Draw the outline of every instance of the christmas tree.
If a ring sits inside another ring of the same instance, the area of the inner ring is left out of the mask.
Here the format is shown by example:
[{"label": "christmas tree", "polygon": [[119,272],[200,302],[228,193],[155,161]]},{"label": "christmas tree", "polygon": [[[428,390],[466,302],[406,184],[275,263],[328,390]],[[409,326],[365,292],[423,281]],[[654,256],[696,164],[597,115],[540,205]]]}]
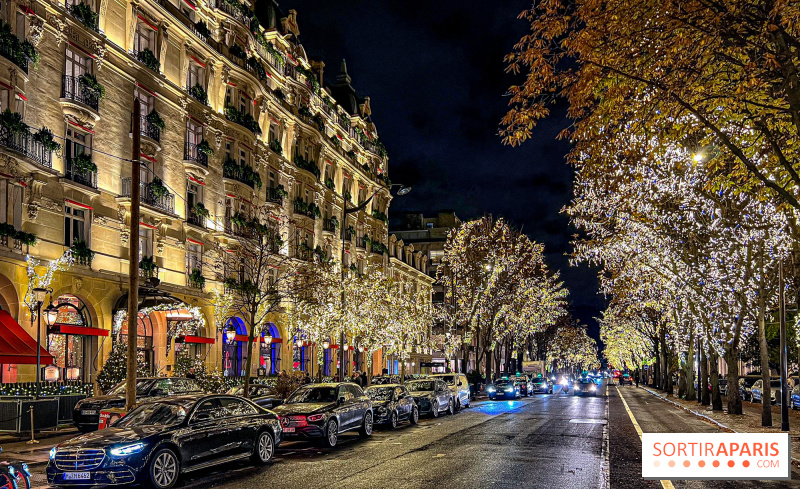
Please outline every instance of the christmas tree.
[{"label": "christmas tree", "polygon": [[[127,343],[123,341],[115,341],[110,354],[97,378],[98,384],[102,392],[106,393],[114,386],[125,379],[127,374]],[[148,376],[148,371],[143,352],[138,350],[137,355],[137,377],[144,377]]]}]

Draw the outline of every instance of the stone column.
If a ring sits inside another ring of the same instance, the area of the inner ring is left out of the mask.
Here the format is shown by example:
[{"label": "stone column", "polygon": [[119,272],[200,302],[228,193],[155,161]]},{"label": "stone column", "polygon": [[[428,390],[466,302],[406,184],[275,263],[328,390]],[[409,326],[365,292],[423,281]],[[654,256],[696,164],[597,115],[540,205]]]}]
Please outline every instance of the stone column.
[{"label": "stone column", "polygon": [[188,85],[188,74],[190,63],[190,49],[192,44],[190,40],[187,39],[182,45],[180,61],[181,61],[181,86],[184,86],[184,89],[188,91],[190,87]]},{"label": "stone column", "polygon": [[130,4],[131,5],[130,12],[128,20],[128,31],[127,48],[129,52],[132,52],[134,48],[135,33],[138,22],[138,1],[132,0]]},{"label": "stone column", "polygon": [[159,24],[158,37],[159,56],[160,66],[160,72],[162,75],[165,73],[166,55],[166,51],[169,38],[168,29],[168,25],[166,22],[162,22]]}]

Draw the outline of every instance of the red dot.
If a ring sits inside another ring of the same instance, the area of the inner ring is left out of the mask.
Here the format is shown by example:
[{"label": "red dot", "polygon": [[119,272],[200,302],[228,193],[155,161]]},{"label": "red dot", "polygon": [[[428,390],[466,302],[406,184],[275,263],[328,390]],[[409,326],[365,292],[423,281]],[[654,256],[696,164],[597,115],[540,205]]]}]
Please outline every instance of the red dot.
[{"label": "red dot", "polygon": [[729,460],[727,464],[730,467],[734,467],[735,463],[733,460]]},{"label": "red dot", "polygon": [[714,466],[712,467],[719,467],[720,463],[719,461],[715,460],[712,465]]},{"label": "red dot", "polygon": [[673,467],[675,466],[675,462],[674,460],[670,460],[668,463],[669,467]]},{"label": "red dot", "polygon": [[742,462],[742,465],[745,467],[749,467],[750,463],[748,460],[746,460]]},{"label": "red dot", "polygon": [[705,467],[705,461],[701,460],[698,463],[699,467]]},{"label": "red dot", "polygon": [[690,462],[689,460],[685,460],[683,463],[684,468],[685,467],[689,467],[690,466]]}]

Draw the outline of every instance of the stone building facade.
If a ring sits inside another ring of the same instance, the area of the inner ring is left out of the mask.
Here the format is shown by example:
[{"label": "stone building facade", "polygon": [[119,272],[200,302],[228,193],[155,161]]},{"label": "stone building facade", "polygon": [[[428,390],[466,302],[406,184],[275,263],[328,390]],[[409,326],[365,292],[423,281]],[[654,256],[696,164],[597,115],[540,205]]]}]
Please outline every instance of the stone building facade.
[{"label": "stone building facade", "polygon": [[[386,214],[391,200],[387,155],[371,119],[370,98],[357,95],[344,62],[331,84],[325,80],[324,63],[308,56],[298,41],[297,12],[284,13],[270,0],[254,5],[245,0],[14,0],[2,3],[3,41],[0,55],[0,183],[0,305],[35,339],[36,330],[23,299],[28,288],[25,257],[28,253],[45,264],[73,248],[77,265],[54,276],[52,300],[58,310],[65,334],[41,324],[42,345],[53,350],[62,377],[92,382],[111,349],[112,320],[127,294],[131,200],[132,107],[136,98],[141,104],[140,260],[151,264],[142,273],[159,278],[158,293],[167,293],[202,311],[207,327],[172,342],[167,315],[155,311],[140,330],[153,374],[168,374],[178,352],[202,355],[210,367],[222,365],[224,339],[209,302],[210,291],[221,288],[220,276],[193,276],[237,238],[236,216],[262,204],[270,205],[286,243],[284,252],[305,260],[299,249],[320,247],[329,257],[346,256],[345,266],[379,263],[401,269],[407,278],[425,283],[426,259],[411,252],[409,260],[390,257]],[[268,370],[292,369],[293,342],[287,340],[280,315],[270,328],[274,340]],[[3,363],[1,382],[29,381],[35,377],[34,365]],[[375,195],[364,210],[342,219],[344,205],[353,207]],[[346,228],[346,252],[342,254],[338,225]],[[81,312],[79,319],[72,329],[67,309]],[[263,367],[264,358],[249,360]]]}]

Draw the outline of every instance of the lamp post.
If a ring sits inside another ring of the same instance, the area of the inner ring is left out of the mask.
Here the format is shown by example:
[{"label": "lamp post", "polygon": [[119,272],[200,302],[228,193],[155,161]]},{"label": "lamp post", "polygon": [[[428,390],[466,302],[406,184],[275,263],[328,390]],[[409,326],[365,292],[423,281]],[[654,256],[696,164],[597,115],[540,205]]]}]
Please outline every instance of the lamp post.
[{"label": "lamp post", "polygon": [[[352,208],[348,208],[348,199],[344,199],[341,229],[341,254],[340,261],[341,265],[340,284],[341,293],[340,302],[342,315],[344,314],[345,302],[344,280],[345,276],[345,269],[344,265],[347,218],[348,214],[354,213],[362,210],[366,207],[382,188],[378,188],[370,197],[360,204]],[[344,378],[345,366],[343,360],[344,357],[342,348],[345,343],[345,331],[342,324],[339,345],[339,359],[337,371],[340,380]],[[402,196],[406,195],[411,191],[411,187],[398,184],[392,184],[389,188],[389,190],[394,187],[400,187],[396,196]]]},{"label": "lamp post", "polygon": [[41,309],[48,292],[52,294],[52,289],[38,287],[33,289],[33,292],[36,303],[37,315],[37,331],[36,340],[37,344],[36,357],[36,374],[35,399],[38,399],[40,395],[41,369]]}]

